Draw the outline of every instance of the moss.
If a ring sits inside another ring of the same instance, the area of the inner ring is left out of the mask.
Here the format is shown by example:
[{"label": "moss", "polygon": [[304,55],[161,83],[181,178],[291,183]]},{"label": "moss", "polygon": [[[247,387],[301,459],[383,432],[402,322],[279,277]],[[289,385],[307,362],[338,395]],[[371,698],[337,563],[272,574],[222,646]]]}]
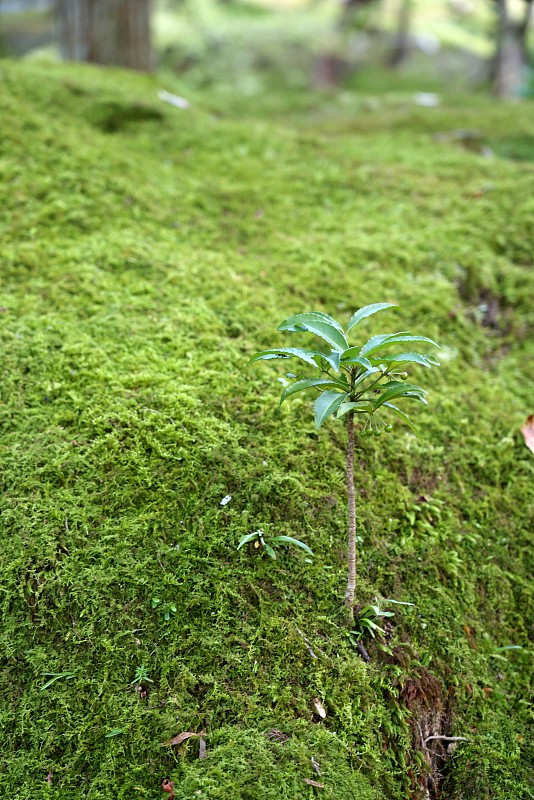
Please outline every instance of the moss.
[{"label": "moss", "polygon": [[[528,648],[531,600],[527,550],[532,518],[534,464],[517,431],[529,408],[532,368],[531,172],[508,158],[486,159],[434,134],[476,122],[482,136],[533,133],[529,108],[451,101],[430,115],[392,102],[374,112],[340,116],[311,130],[256,118],[214,118],[199,101],[188,114],[164,107],[161,118],[119,125],[112,135],[92,124],[94,106],[153,109],[157,79],[82,67],[36,66],[4,62],[0,104],[8,123],[1,143],[2,269],[0,332],[4,354],[1,394],[4,535],[2,549],[2,791],[14,799],[156,797],[165,775],[175,780],[179,797],[237,798],[313,796],[305,777],[325,783],[324,797],[403,799],[415,791],[425,767],[414,753],[409,711],[401,691],[412,676],[428,669],[447,699],[453,734],[469,737],[446,766],[449,797],[528,796],[527,701],[531,687],[526,651],[498,649],[511,644]],[[391,327],[418,329],[443,343],[443,368],[434,374],[429,408],[418,415],[424,441],[399,428],[394,437],[363,443],[358,454],[359,598],[390,597],[415,603],[415,609],[396,611],[388,656],[366,641],[373,660],[366,666],[347,640],[343,623],[345,512],[343,430],[332,424],[316,435],[306,399],[278,410],[279,374],[272,366],[242,369],[250,353],[275,342],[274,326],[287,314],[315,307],[346,318],[355,307],[379,299],[396,300],[402,307]],[[241,536],[262,525],[306,541],[317,555],[310,565],[300,552],[282,551],[275,564],[236,546]],[[180,748],[161,747],[174,734],[206,730],[208,758],[198,760],[195,739]],[[131,683],[142,664],[153,682],[144,700]],[[315,711],[316,696],[328,710],[323,722]],[[50,673],[66,673],[45,689]]]}]

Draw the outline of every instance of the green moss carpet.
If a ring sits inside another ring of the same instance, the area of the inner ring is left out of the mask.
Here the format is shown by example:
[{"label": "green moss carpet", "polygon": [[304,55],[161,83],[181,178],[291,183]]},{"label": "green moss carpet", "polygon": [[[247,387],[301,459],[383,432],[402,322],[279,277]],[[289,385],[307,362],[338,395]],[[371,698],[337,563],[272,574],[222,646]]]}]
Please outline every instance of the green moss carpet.
[{"label": "green moss carpet", "polygon": [[[531,797],[533,757],[529,721],[532,590],[528,549],[534,518],[534,460],[518,429],[534,408],[533,298],[534,122],[529,104],[504,106],[478,98],[418,109],[409,96],[321,121],[270,119],[259,108],[223,113],[198,91],[188,112],[160,102],[156,90],[180,91],[180,83],[85,67],[2,63],[0,67],[1,433],[2,494],[0,676],[0,795],[11,800],[159,800],[163,778],[174,780],[176,799],[194,800],[401,800],[426,796],[429,767],[416,725],[465,738],[447,758],[438,759],[443,800],[522,800]],[[366,664],[347,636],[344,621],[346,510],[343,426],[331,421],[315,433],[310,401],[304,394],[277,409],[284,371],[280,361],[244,367],[253,351],[289,343],[275,328],[286,315],[321,310],[346,322],[357,306],[382,301],[398,303],[401,309],[361,324],[363,336],[382,329],[418,331],[440,342],[442,368],[414,376],[430,389],[428,407],[413,410],[422,440],[399,422],[388,437],[358,440],[356,467],[359,548],[357,597],[361,605],[389,597],[415,606],[395,606],[383,643],[363,638],[371,660]],[[280,548],[276,562],[237,543],[258,527],[298,538],[313,548],[313,560],[296,548]],[[207,757],[200,759],[198,736],[177,745],[164,745],[181,732],[204,733]]]}]

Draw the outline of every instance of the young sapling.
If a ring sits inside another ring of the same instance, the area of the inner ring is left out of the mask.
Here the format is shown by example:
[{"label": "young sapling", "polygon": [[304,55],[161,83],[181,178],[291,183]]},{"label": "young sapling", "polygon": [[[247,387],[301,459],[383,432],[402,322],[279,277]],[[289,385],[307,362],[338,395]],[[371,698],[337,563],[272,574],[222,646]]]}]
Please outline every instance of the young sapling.
[{"label": "young sapling", "polygon": [[346,477],[349,519],[348,542],[348,579],[344,602],[349,614],[349,621],[353,621],[356,583],[356,511],[354,477],[355,421],[361,422],[360,436],[381,436],[383,432],[389,433],[393,427],[387,416],[392,415],[402,420],[418,435],[417,429],[407,415],[395,404],[401,400],[413,400],[426,404],[426,391],[418,385],[408,382],[406,368],[417,365],[429,368],[440,363],[434,355],[410,350],[414,343],[440,347],[429,338],[404,331],[374,335],[362,345],[350,345],[348,335],[364,319],[380,311],[397,307],[390,303],[377,303],[362,307],[353,314],[345,331],[339,322],[323,312],[308,312],[289,317],[279,325],[278,330],[296,333],[308,332],[322,339],[330,347],[328,351],[290,347],[275,348],[255,353],[249,361],[249,365],[261,360],[297,359],[319,371],[321,377],[306,377],[287,374],[293,381],[281,394],[280,405],[290,396],[304,390],[312,390],[318,393],[314,403],[315,426],[318,430],[329,417],[339,419],[346,418],[347,432]]}]

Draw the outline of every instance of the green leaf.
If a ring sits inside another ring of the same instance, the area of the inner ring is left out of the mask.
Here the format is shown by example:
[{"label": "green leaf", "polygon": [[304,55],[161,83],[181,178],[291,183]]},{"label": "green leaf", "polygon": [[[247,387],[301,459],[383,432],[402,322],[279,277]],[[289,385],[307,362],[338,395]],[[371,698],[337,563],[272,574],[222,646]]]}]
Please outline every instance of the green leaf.
[{"label": "green leaf", "polygon": [[278,327],[279,331],[289,330],[290,331],[308,331],[322,338],[337,350],[343,352],[348,346],[348,342],[344,333],[341,327],[337,322],[327,315],[316,312],[300,314],[291,317],[283,321]]},{"label": "green leaf", "polygon": [[391,378],[388,382],[382,384],[381,388],[386,389],[394,387],[411,387],[415,386],[395,378]]},{"label": "green leaf", "polygon": [[[280,324],[285,326],[287,322],[292,327],[282,328],[285,330],[290,330],[292,329],[296,331],[301,329],[301,322],[292,322],[298,318],[305,317],[313,318],[317,320],[322,321],[336,328],[339,332],[344,333],[343,329],[338,321],[323,312],[305,312],[307,313],[292,316]],[[280,326],[278,330],[282,329]]]},{"label": "green leaf", "polygon": [[356,311],[352,317],[347,328],[347,333],[363,319],[382,310],[387,308],[398,307],[397,305],[389,303],[377,303],[365,306]]},{"label": "green leaf", "polygon": [[340,359],[341,353],[336,350],[332,350],[329,354],[325,354],[318,351],[316,355],[323,358],[336,372],[339,372],[340,364]]},{"label": "green leaf", "polygon": [[265,551],[272,559],[276,560],[276,554],[274,550],[268,543],[264,543],[264,547]]},{"label": "green leaf", "polygon": [[384,598],[384,602],[408,606],[415,607],[415,604],[410,602],[404,601],[400,601],[389,598]]},{"label": "green leaf", "polygon": [[438,359],[432,354],[424,354],[424,356],[429,363],[433,365],[440,366],[440,363]]},{"label": "green leaf", "polygon": [[[380,345],[388,340],[393,336],[401,334],[380,334],[372,336],[365,344],[360,350],[360,356],[366,355],[374,351]],[[409,332],[407,332],[401,332],[405,334]]]},{"label": "green leaf", "polygon": [[[331,388],[337,385],[334,381],[327,379],[303,379],[292,384],[283,391],[280,401],[280,406],[292,394],[312,388],[316,386],[327,386]],[[344,387],[340,386],[341,390]]]},{"label": "green leaf", "polygon": [[313,556],[313,552],[307,545],[300,541],[292,537],[284,535],[279,535],[272,538],[271,541],[283,542],[295,545],[306,551],[308,553]]},{"label": "green leaf", "polygon": [[369,632],[374,639],[375,636],[375,631],[379,631],[382,635],[384,632],[383,628],[379,625],[369,618],[365,617],[365,618],[359,620],[359,624],[367,628]]},{"label": "green leaf", "polygon": [[[386,363],[391,364],[411,362],[420,364],[426,367],[431,367],[431,363],[427,357],[414,352],[400,353],[402,354],[384,356],[373,360],[373,363]],[[439,365],[439,361],[435,358],[435,362]]]},{"label": "green leaf", "polygon": [[243,537],[239,543],[236,549],[238,550],[247,543],[251,541],[259,536],[259,531],[255,531]]},{"label": "green leaf", "polygon": [[325,420],[336,411],[346,397],[347,397],[347,393],[340,393],[332,391],[323,391],[317,398],[314,403],[315,417],[315,426],[317,430],[321,427]]},{"label": "green leaf", "polygon": [[359,355],[361,349],[357,347],[351,347],[344,351],[341,355],[341,362],[345,363],[358,364],[363,367],[367,370],[371,368],[372,364],[369,360]]},{"label": "green leaf", "polygon": [[124,732],[122,728],[115,728],[105,735],[105,738],[109,738],[114,737],[123,733]]},{"label": "green leaf", "polygon": [[422,388],[415,385],[402,383],[399,382],[385,390],[376,400],[373,405],[375,411],[386,402],[397,397],[414,397],[424,403],[424,396],[425,392]]},{"label": "green leaf", "polygon": [[403,420],[418,437],[418,438],[422,438],[418,430],[407,415],[400,409],[394,405],[388,402],[384,402],[384,406],[393,411],[399,418]]},{"label": "green leaf", "polygon": [[429,338],[424,336],[414,335],[408,332],[399,332],[391,336],[389,341],[394,343],[397,342],[424,342],[432,344],[440,349],[440,346],[435,342]]},{"label": "green leaf", "polygon": [[368,401],[358,401],[356,402],[342,403],[339,407],[336,414],[336,419],[340,419],[342,417],[350,411],[353,410],[357,413],[372,413],[372,403]]},{"label": "green leaf", "polygon": [[317,351],[310,350],[299,348],[280,348],[276,349],[263,351],[254,354],[246,365],[248,366],[257,361],[262,360],[267,360],[281,358],[287,358],[295,357],[301,359],[317,368],[317,364],[315,358]]},{"label": "green leaf", "polygon": [[45,677],[52,676],[41,688],[40,691],[47,689],[51,685],[58,680],[63,678],[68,679],[75,677],[75,674],[71,672],[54,673],[48,672],[44,672],[43,674]]},{"label": "green leaf", "polygon": [[419,336],[415,336],[407,331],[403,331],[392,334],[381,334],[373,337],[361,348],[360,355],[369,355],[390,345],[401,342],[426,342],[438,347],[437,343],[427,337]]},{"label": "green leaf", "polygon": [[428,401],[426,399],[425,394],[422,389],[419,391],[407,391],[404,395],[404,397],[409,398],[413,398],[426,405],[428,405]]},{"label": "green leaf", "polygon": [[379,607],[375,605],[367,605],[360,611],[359,620],[361,622],[363,618],[367,618],[367,617],[371,611],[374,615],[375,615],[379,613]]}]

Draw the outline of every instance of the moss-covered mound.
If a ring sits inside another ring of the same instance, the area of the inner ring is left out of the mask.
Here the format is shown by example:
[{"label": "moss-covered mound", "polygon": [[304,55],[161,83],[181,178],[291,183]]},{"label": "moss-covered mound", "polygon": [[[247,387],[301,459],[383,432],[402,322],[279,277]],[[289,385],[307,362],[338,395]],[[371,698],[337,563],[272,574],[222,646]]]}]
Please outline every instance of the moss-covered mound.
[{"label": "moss-covered mound", "polygon": [[[532,109],[477,102],[424,110],[399,97],[315,128],[249,119],[222,118],[197,102],[186,112],[158,100],[158,80],[87,68],[4,64],[0,91],[2,406],[1,699],[1,796],[15,800],[162,798],[161,781],[169,777],[179,800],[298,800],[310,797],[368,800],[438,797],[454,800],[530,798],[532,752],[528,734],[530,589],[526,553],[534,506],[534,457],[523,444],[519,427],[534,407],[533,153],[516,160],[510,142],[534,140]],[[402,309],[380,319],[388,330],[416,329],[442,343],[442,369],[433,370],[429,406],[416,414],[423,441],[399,424],[392,435],[360,441],[357,462],[360,605],[385,597],[415,604],[395,607],[381,643],[362,638],[371,660],[367,664],[346,636],[343,607],[346,518],[343,426],[330,421],[317,435],[307,398],[276,407],[284,371],[276,363],[243,368],[252,351],[288,342],[273,330],[284,315],[320,309],[345,321],[356,307],[376,301],[398,302]],[[241,537],[260,527],[296,537],[313,548],[314,560],[298,549],[280,548],[275,562],[251,548],[235,549]],[[203,733],[204,759],[198,737],[164,745],[181,732]]]}]

